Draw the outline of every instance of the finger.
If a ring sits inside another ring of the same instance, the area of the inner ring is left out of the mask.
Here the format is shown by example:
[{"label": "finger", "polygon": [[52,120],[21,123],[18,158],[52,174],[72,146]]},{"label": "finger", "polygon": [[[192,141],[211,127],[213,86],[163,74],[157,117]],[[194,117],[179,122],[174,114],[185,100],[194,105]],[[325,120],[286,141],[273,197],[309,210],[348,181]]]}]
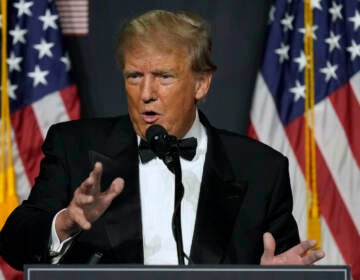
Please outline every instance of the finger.
[{"label": "finger", "polygon": [[74,198],[77,205],[81,207],[91,203],[94,202],[94,197],[93,195],[89,195],[85,194],[79,192]]},{"label": "finger", "polygon": [[262,259],[265,258],[263,259],[273,258],[274,256],[276,245],[275,239],[274,238],[271,233],[267,232],[263,234],[264,253],[263,251]]},{"label": "finger", "polygon": [[87,219],[82,209],[80,208],[72,208],[69,213],[74,222],[82,229],[85,230],[87,230],[91,228],[91,224]]},{"label": "finger", "polygon": [[114,179],[109,188],[104,192],[103,197],[105,201],[105,203],[109,203],[118,195],[123,191],[124,185],[124,180],[121,178],[117,178],[115,179]]},{"label": "finger", "polygon": [[324,257],[325,255],[324,251],[320,249],[319,250],[315,250],[310,252],[310,253],[306,255],[302,258],[303,262],[304,265],[308,265],[313,264]]},{"label": "finger", "polygon": [[309,250],[315,247],[317,243],[316,242],[315,240],[305,240],[300,243],[292,248],[290,250],[297,255],[301,256],[303,255]]},{"label": "finger", "polygon": [[97,192],[100,192],[101,180],[102,175],[103,167],[101,162],[96,162],[94,166],[94,168],[92,172],[92,177],[93,175],[95,187]]}]

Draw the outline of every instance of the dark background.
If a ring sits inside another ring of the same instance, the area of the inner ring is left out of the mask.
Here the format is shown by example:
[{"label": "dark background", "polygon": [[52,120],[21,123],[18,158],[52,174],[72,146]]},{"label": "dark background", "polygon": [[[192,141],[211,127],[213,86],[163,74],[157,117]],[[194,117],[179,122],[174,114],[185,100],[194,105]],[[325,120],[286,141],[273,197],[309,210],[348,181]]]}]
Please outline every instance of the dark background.
[{"label": "dark background", "polygon": [[113,116],[127,113],[126,95],[124,91],[122,75],[115,62],[115,51],[118,32],[123,22],[149,9],[184,10],[195,12],[204,18],[210,23],[213,42],[213,59],[219,68],[214,74],[212,86],[206,99],[200,103],[200,107],[215,126],[242,133],[246,133],[249,117],[249,109],[257,72],[260,66],[266,38],[266,33],[270,0],[250,0],[245,1],[229,0],[173,0],[169,1],[151,0],[134,1],[114,0],[89,0],[89,35],[82,37],[67,37],[66,42],[70,52],[75,79],[79,87],[83,117],[96,117]]}]

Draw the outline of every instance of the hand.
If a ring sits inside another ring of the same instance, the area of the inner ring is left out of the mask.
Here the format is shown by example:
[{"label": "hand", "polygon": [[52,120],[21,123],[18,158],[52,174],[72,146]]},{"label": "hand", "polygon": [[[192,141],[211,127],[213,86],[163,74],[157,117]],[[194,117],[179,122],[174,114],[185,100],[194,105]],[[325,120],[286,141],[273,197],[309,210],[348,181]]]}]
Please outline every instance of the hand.
[{"label": "hand", "polygon": [[300,242],[299,244],[280,254],[275,256],[274,254],[276,245],[275,240],[271,233],[268,232],[263,234],[264,250],[261,260],[261,265],[310,265],[323,258],[325,254],[321,249],[308,252],[316,246],[316,240],[308,240]]},{"label": "hand", "polygon": [[114,179],[109,188],[103,192],[100,191],[100,184],[102,172],[102,164],[98,161],[89,175],[75,191],[72,199],[67,209],[59,213],[56,219],[55,224],[56,231],[60,240],[63,241],[82,229],[87,230],[91,228],[91,224],[97,220],[105,211],[110,205],[112,201],[117,195],[121,193],[124,187],[124,180],[120,178]]}]

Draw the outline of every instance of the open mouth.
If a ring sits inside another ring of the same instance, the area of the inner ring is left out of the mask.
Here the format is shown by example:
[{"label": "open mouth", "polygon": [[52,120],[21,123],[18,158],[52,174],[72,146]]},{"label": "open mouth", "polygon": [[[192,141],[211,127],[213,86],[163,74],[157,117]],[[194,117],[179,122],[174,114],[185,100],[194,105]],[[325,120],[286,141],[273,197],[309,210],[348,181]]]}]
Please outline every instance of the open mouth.
[{"label": "open mouth", "polygon": [[143,120],[147,123],[153,123],[159,118],[160,114],[154,111],[147,111],[142,114]]}]

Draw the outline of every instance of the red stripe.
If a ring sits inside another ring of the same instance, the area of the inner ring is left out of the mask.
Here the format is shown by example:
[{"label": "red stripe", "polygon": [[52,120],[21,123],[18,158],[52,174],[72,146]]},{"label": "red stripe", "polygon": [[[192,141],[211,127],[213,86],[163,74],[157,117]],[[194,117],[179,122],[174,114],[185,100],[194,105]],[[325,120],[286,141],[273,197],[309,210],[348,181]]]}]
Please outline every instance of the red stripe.
[{"label": "red stripe", "polygon": [[68,113],[70,119],[79,119],[80,117],[80,103],[79,98],[77,93],[77,89],[76,85],[74,85],[61,90],[60,89],[60,94],[62,98],[65,107]]},{"label": "red stripe", "polygon": [[0,269],[3,274],[5,278],[5,280],[23,280],[24,278],[23,273],[14,269],[11,267],[0,257]]},{"label": "red stripe", "polygon": [[33,110],[31,106],[28,106],[23,109],[11,114],[11,119],[18,148],[20,157],[22,161],[25,171],[31,186],[33,186],[35,177],[39,172],[40,162],[43,156],[41,151],[41,147],[43,140],[41,132],[39,127]]},{"label": "red stripe", "polygon": [[360,166],[360,131],[359,127],[360,115],[360,106],[350,84],[347,83],[332,94],[331,93],[330,100],[334,108],[343,127],[346,135],[354,158],[359,168]]},{"label": "red stripe", "polygon": [[[330,171],[320,151],[317,146],[316,152],[317,162],[317,184],[320,210],[327,223],[332,234],[344,258],[345,262],[352,266],[352,272],[354,279],[359,279],[355,277],[360,277],[360,250],[354,249],[355,244],[360,244],[360,237],[355,226],[339,193],[337,187]],[[302,115],[284,128],[297,158],[299,165],[305,175],[304,154],[304,138],[303,134],[304,118]]]},{"label": "red stripe", "polygon": [[259,140],[258,136],[255,130],[255,128],[252,122],[250,122],[247,133],[248,136],[256,140]]}]

